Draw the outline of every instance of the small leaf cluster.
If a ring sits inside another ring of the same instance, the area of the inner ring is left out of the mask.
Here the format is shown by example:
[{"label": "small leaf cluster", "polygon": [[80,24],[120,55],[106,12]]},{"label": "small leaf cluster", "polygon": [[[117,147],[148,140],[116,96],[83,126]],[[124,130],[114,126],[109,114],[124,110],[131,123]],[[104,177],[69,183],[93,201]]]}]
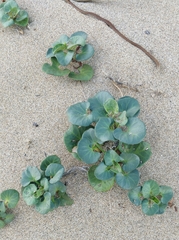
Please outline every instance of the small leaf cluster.
[{"label": "small leaf cluster", "polygon": [[29,21],[28,13],[25,11],[20,9],[18,5],[15,0],[6,0],[6,1],[0,4],[0,20],[3,26],[6,27],[16,24],[17,25],[23,27],[27,26]]},{"label": "small leaf cluster", "polygon": [[66,194],[66,187],[60,180],[64,172],[64,168],[61,162],[60,158],[54,155],[48,157],[40,164],[40,171],[37,167],[31,166],[27,167],[27,168],[22,174],[21,182],[22,186],[22,194],[23,198],[27,205],[34,206],[37,211],[42,214],[45,214],[51,211],[60,206],[71,205],[74,201]]},{"label": "small leaf cluster", "polygon": [[0,195],[1,200],[0,201],[0,228],[2,228],[7,224],[11,222],[14,218],[14,214],[12,212],[11,214],[11,209],[15,208],[19,200],[19,192],[14,189],[10,189],[3,191]]},{"label": "small leaf cluster", "polygon": [[128,196],[131,202],[138,206],[141,205],[142,209],[142,210],[145,214],[150,216],[156,214],[163,214],[165,211],[167,207],[169,202],[172,198],[173,196],[173,192],[171,187],[167,186],[159,186],[157,182],[153,180],[149,180],[145,182],[144,182],[143,186],[139,186],[133,189],[128,192]]},{"label": "small leaf cluster", "polygon": [[87,35],[85,32],[79,31],[74,33],[69,37],[66,35],[62,35],[56,42],[52,44],[52,47],[48,49],[46,56],[47,58],[51,58],[52,65],[45,63],[42,68],[42,70],[48,74],[54,75],[57,76],[67,76],[75,80],[79,80],[86,81],[90,80],[93,76],[94,72],[92,68],[92,67],[87,64],[83,64],[82,62],[92,57],[94,53],[94,49],[92,45],[88,44],[86,44]]}]

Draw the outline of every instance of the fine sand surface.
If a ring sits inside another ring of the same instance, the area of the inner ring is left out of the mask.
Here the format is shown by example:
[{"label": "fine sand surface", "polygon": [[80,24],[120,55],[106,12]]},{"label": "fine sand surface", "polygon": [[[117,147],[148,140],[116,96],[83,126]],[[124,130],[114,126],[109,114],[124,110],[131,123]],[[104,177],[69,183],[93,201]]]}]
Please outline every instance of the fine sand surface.
[{"label": "fine sand surface", "polygon": [[[24,34],[19,33],[16,29],[12,27],[5,29],[0,25],[0,187],[0,191],[10,188],[21,189],[20,182],[22,171],[29,165],[39,166],[45,155],[55,154],[59,156],[67,170],[74,166],[83,166],[80,162],[74,159],[66,149],[63,142],[63,135],[69,125],[66,114],[66,109],[72,104],[91,97],[101,90],[107,90],[117,98],[122,97],[121,92],[111,83],[110,78],[138,88],[138,92],[125,88],[121,88],[122,94],[137,98],[141,105],[140,119],[144,121],[147,127],[146,139],[151,145],[153,156],[140,170],[142,184],[145,180],[154,179],[162,185],[170,185],[174,191],[174,201],[175,207],[169,208],[163,215],[145,216],[140,209],[129,202],[126,192],[115,185],[111,191],[104,193],[95,192],[88,182],[86,174],[81,172],[70,175],[65,179],[68,183],[68,192],[75,202],[71,207],[60,207],[56,210],[43,216],[27,205],[21,199],[15,210],[16,219],[0,232],[0,239],[5,240],[124,240],[179,240],[179,215],[176,210],[179,205],[179,133],[179,24],[179,9],[178,0],[98,0],[94,3],[74,3],[82,8],[96,13],[108,19],[122,32],[132,40],[140,44],[153,54],[161,64],[160,69],[156,69],[154,63],[142,52],[122,39],[105,24],[91,17],[83,15],[62,0],[18,0],[18,5],[28,11],[31,21],[29,30],[25,29]],[[48,48],[63,34],[70,35],[78,30],[85,31],[88,35],[88,41],[95,47],[95,55],[88,62],[95,69],[95,74],[92,80],[86,83],[75,82],[67,78],[60,78],[46,74],[41,70],[43,63],[48,62],[45,55]],[[38,127],[34,127],[33,123],[37,123]]]}]

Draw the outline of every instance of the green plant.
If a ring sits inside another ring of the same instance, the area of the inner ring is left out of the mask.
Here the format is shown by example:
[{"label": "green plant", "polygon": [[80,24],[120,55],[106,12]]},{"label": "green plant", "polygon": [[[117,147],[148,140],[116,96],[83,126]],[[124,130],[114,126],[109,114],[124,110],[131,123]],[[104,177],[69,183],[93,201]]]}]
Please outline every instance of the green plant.
[{"label": "green plant", "polygon": [[0,197],[1,195],[0,206],[0,228],[2,228],[7,224],[11,222],[14,218],[15,217],[13,213],[11,213],[11,209],[15,208],[19,200],[19,192],[14,189],[9,189],[2,192],[1,191]]},{"label": "green plant", "polygon": [[170,186],[159,186],[158,183],[153,180],[149,180],[149,181],[144,182],[143,186],[139,186],[133,189],[128,192],[128,196],[131,202],[138,206],[141,205],[142,209],[142,210],[145,214],[150,216],[156,214],[163,214],[167,207],[169,202],[172,198],[173,196],[173,192]]},{"label": "green plant", "polygon": [[[62,35],[59,40],[52,44],[52,48],[49,48],[46,55],[47,58],[51,58],[52,65],[45,63],[42,68],[42,70],[48,74],[54,75],[57,76],[67,76],[75,80],[79,80],[86,81],[90,80],[93,76],[94,72],[91,66],[81,63],[84,61],[92,57],[94,53],[94,49],[92,45],[86,43],[87,34],[85,32],[79,31],[73,34],[69,37],[65,35]],[[65,66],[70,66],[66,69]]]},{"label": "green plant", "polygon": [[17,25],[23,27],[27,26],[28,24],[29,19],[28,14],[26,11],[20,9],[18,5],[15,0],[6,0],[6,1],[0,4],[0,20],[3,26],[6,27],[16,24]]},{"label": "green plant", "polygon": [[23,198],[27,205],[35,206],[35,208],[40,214],[45,214],[60,206],[70,205],[73,204],[73,200],[67,195],[66,191],[66,187],[60,180],[64,172],[64,168],[61,162],[60,158],[54,155],[48,157],[40,164],[40,171],[37,167],[31,166],[27,167],[27,168],[22,174],[21,182],[22,186],[22,194]]},{"label": "green plant", "polygon": [[101,91],[91,98],[84,102],[77,103],[69,107],[67,111],[68,119],[72,124],[66,132],[64,136],[64,141],[67,149],[76,158],[88,164],[93,164],[88,171],[88,180],[92,187],[97,191],[107,191],[113,187],[115,181],[122,188],[128,190],[135,189],[139,182],[140,177],[137,168],[141,167],[151,156],[150,144],[143,140],[146,133],[146,128],[144,123],[137,118],[140,111],[140,106],[137,100],[131,97],[127,96],[115,100],[113,96],[108,91]]}]

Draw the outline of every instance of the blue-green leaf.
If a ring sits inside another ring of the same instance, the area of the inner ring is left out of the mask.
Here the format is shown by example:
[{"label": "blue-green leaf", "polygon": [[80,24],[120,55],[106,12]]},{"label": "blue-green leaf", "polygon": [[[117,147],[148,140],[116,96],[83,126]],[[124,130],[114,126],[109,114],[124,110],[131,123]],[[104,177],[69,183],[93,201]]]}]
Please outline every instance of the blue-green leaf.
[{"label": "blue-green leaf", "polygon": [[50,165],[52,163],[56,163],[60,164],[61,162],[60,158],[59,157],[55,155],[50,155],[52,156],[49,156],[43,160],[40,166],[40,169],[43,171],[45,171],[49,164]]},{"label": "blue-green leaf", "polygon": [[143,213],[149,216],[156,214],[159,210],[159,205],[153,201],[152,200],[144,199],[141,204],[142,205],[142,209]]},{"label": "blue-green leaf", "polygon": [[137,144],[141,142],[145,136],[146,132],[145,124],[140,120],[137,118],[129,118],[127,123],[124,127],[118,128],[114,130],[114,137],[124,143],[129,144]]},{"label": "blue-green leaf", "polygon": [[123,164],[122,169],[126,172],[130,172],[134,170],[138,167],[140,160],[138,156],[132,153],[123,153],[119,156],[123,159],[122,162]]},{"label": "blue-green leaf", "polygon": [[76,36],[81,36],[85,41],[87,38],[87,34],[85,32],[81,31],[78,31],[74,33],[70,36],[70,38]]},{"label": "blue-green leaf", "polygon": [[7,206],[9,208],[14,208],[17,204],[19,200],[19,192],[14,189],[10,189],[3,191],[1,194],[1,198],[4,202],[5,206]]},{"label": "blue-green leaf", "polygon": [[76,104],[75,104],[71,106],[68,108],[67,113],[68,119],[72,124],[80,126],[89,126],[93,121],[93,117],[91,113],[90,107],[90,103],[88,102],[81,102]]},{"label": "blue-green leaf", "polygon": [[142,189],[142,193],[144,198],[149,198],[151,196],[155,196],[159,195],[160,191],[159,186],[157,182],[153,180],[150,180],[146,181],[143,185]]},{"label": "blue-green leaf", "polygon": [[113,121],[111,118],[103,117],[104,118],[100,118],[95,127],[95,131],[97,138],[99,138],[102,142],[109,141],[113,141],[115,140],[113,136],[113,133],[114,131],[112,127]]},{"label": "blue-green leaf", "polygon": [[100,180],[104,181],[110,179],[114,177],[114,172],[111,171],[109,166],[106,166],[102,161],[97,167],[94,172],[95,177]]},{"label": "blue-green leaf", "polygon": [[85,40],[82,36],[78,35],[73,36],[75,35],[72,36],[72,38],[71,36],[68,42],[68,49],[70,49],[74,47],[75,46],[79,45],[84,46],[85,44]]},{"label": "blue-green leaf", "polygon": [[90,184],[96,191],[101,192],[105,192],[109,190],[113,187],[115,178],[112,178],[108,180],[104,181],[100,180],[95,177],[94,172],[97,166],[95,166],[95,165],[91,167],[88,172],[88,180]]},{"label": "blue-green leaf", "polygon": [[104,161],[107,166],[112,166],[114,162],[118,162],[117,163],[122,161],[123,159],[113,150],[110,150],[106,151],[106,152],[104,156]]},{"label": "blue-green leaf", "polygon": [[125,126],[127,123],[128,122],[128,118],[126,116],[126,111],[123,111],[120,115],[114,118],[114,121],[120,125],[118,126]]},{"label": "blue-green leaf", "polygon": [[107,112],[109,116],[111,116],[115,114],[119,113],[119,109],[118,104],[116,100],[109,98],[111,99],[107,99],[104,104],[104,108],[106,112]]},{"label": "blue-green leaf", "polygon": [[21,181],[22,186],[24,187],[28,185],[29,183],[38,181],[41,178],[41,174],[37,167],[31,166],[29,166],[24,172],[23,170]]},{"label": "blue-green leaf", "polygon": [[40,182],[40,184],[43,188],[44,191],[47,191],[49,187],[49,183],[47,178],[42,178]]},{"label": "blue-green leaf", "polygon": [[55,56],[57,60],[60,64],[60,65],[65,66],[67,66],[71,61],[73,57],[74,53],[74,51],[67,50],[69,51],[66,52],[60,51],[55,54]]},{"label": "blue-green leaf", "polygon": [[94,75],[94,71],[93,71],[92,67],[86,64],[83,64],[82,67],[78,68],[78,71],[80,72],[70,72],[68,76],[73,79],[76,80],[82,81],[86,81],[90,80],[93,76]]},{"label": "blue-green leaf", "polygon": [[35,197],[35,193],[37,190],[37,188],[35,184],[29,184],[29,185],[24,188],[23,187],[22,194],[23,198],[27,205],[35,205],[39,200]]},{"label": "blue-green leaf", "polygon": [[131,202],[137,206],[141,205],[142,200],[143,198],[141,192],[142,187],[140,186],[139,186],[135,188],[130,190],[128,193],[128,196]]},{"label": "blue-green leaf", "polygon": [[84,61],[90,58],[94,55],[94,49],[92,45],[88,44],[86,44],[86,45],[80,48],[80,53],[76,54],[75,60],[76,59],[78,61]]},{"label": "blue-green leaf", "polygon": [[39,213],[44,214],[48,213],[51,209],[51,196],[50,192],[45,192],[43,201],[42,202],[38,202],[35,206],[35,208]]},{"label": "blue-green leaf", "polygon": [[127,96],[123,97],[118,100],[119,111],[121,112],[126,111],[126,116],[129,117],[134,117],[138,116],[138,115],[140,111],[140,106],[137,100],[134,98]]},{"label": "blue-green leaf", "polygon": [[64,167],[60,164],[56,163],[52,163],[49,165],[48,166],[45,171],[45,175],[51,178],[50,181],[51,184],[55,183],[60,180],[60,179],[62,176],[64,172]]},{"label": "blue-green leaf", "polygon": [[68,40],[69,42],[69,37],[66,35],[62,35],[57,41],[52,44],[53,49],[57,44],[67,44]]},{"label": "blue-green leaf", "polygon": [[49,192],[50,192],[52,196],[56,195],[56,193],[60,192],[58,191],[62,192],[66,192],[66,186],[61,182],[59,181],[53,184],[50,184],[49,187]]},{"label": "blue-green leaf", "polygon": [[172,199],[173,195],[173,191],[171,187],[167,186],[163,186],[163,185],[159,187],[159,191],[161,196],[163,197],[160,199],[163,204],[168,204],[168,202]]},{"label": "blue-green leaf", "polygon": [[127,189],[128,190],[136,187],[139,181],[139,173],[137,169],[136,169],[133,171],[125,174],[121,173],[123,172],[116,174],[116,181],[119,186],[124,189]]},{"label": "blue-green leaf", "polygon": [[4,201],[0,201],[0,213],[3,212],[7,211],[6,210],[5,206]]},{"label": "blue-green leaf", "polygon": [[15,217],[14,214],[6,214],[6,216],[4,220],[5,224],[7,224],[11,222],[12,222]]},{"label": "blue-green leaf", "polygon": [[160,203],[159,206],[159,210],[155,213],[158,214],[163,214],[165,211],[167,207],[167,204]]}]

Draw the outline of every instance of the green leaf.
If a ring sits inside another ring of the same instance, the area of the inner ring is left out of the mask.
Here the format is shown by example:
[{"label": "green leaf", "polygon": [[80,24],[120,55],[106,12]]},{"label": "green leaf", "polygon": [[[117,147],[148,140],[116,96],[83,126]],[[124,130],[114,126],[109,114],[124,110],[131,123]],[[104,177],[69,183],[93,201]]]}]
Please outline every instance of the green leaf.
[{"label": "green leaf", "polygon": [[79,127],[75,125],[71,125],[67,131],[65,132],[64,137],[64,142],[66,147],[69,152],[73,152],[72,151],[75,146],[77,146],[78,141],[81,139],[83,133],[88,129],[90,128],[88,127],[80,127],[79,125]]},{"label": "green leaf", "polygon": [[13,19],[9,19],[11,18],[7,15],[9,14],[4,14],[1,19],[1,24],[2,22],[3,27],[8,27],[14,24],[14,20]]},{"label": "green leaf", "polygon": [[93,117],[90,110],[90,103],[88,102],[82,102],[75,104],[69,107],[67,111],[68,121],[75,125],[83,126],[85,127],[90,125],[93,121]]},{"label": "green leaf", "polygon": [[66,192],[66,186],[61,182],[59,181],[53,184],[50,184],[49,187],[49,191],[53,197],[55,195],[59,192]]},{"label": "green leaf", "polygon": [[107,115],[107,114],[104,108],[104,103],[109,99],[114,99],[112,95],[109,92],[105,91],[100,91],[102,92],[98,92],[94,97],[88,99],[88,102],[90,102],[90,109],[92,110],[92,114],[94,118],[95,121],[97,121],[102,117],[106,117]]},{"label": "green leaf", "polygon": [[57,41],[52,44],[53,49],[57,44],[67,44],[68,40],[69,42],[69,37],[66,35],[62,35]]},{"label": "green leaf", "polygon": [[70,72],[68,76],[73,79],[75,80],[86,81],[90,80],[93,76],[94,75],[94,71],[93,71],[92,67],[86,64],[83,64],[83,66],[79,68],[78,69],[79,72],[78,73],[74,72]]},{"label": "green leaf", "polygon": [[94,172],[95,177],[100,180],[104,181],[109,179],[114,178],[114,172],[111,171],[109,166],[106,166],[102,161],[97,167]]},{"label": "green leaf", "polygon": [[8,13],[9,17],[11,18],[15,18],[20,10],[18,9],[20,8],[14,7],[12,8],[11,9]]},{"label": "green leaf", "polygon": [[126,116],[126,111],[123,111],[120,115],[114,118],[114,121],[117,123],[121,126],[125,126],[127,124],[128,120],[128,118]]},{"label": "green leaf", "polygon": [[122,171],[122,169],[119,163],[117,162],[113,162],[113,166],[110,167],[110,170],[115,173],[118,174],[116,173],[121,173]]},{"label": "green leaf", "polygon": [[60,158],[59,157],[55,155],[50,155],[52,156],[48,156],[45,160],[43,160],[40,166],[40,169],[43,171],[45,171],[48,166],[52,163],[56,163],[60,164],[61,162]]},{"label": "green leaf", "polygon": [[101,192],[105,192],[109,190],[113,187],[115,178],[111,178],[111,179],[104,181],[102,181],[96,178],[94,174],[94,172],[97,167],[98,166],[93,166],[89,169],[88,174],[88,180],[90,184],[96,191]]},{"label": "green leaf", "polygon": [[6,210],[5,205],[3,201],[0,201],[0,212],[5,212]]},{"label": "green leaf", "polygon": [[141,191],[142,187],[140,186],[139,186],[135,188],[130,190],[128,193],[128,196],[131,202],[137,206],[141,205],[143,197],[142,199],[142,196]]},{"label": "green leaf", "polygon": [[20,11],[15,19],[15,24],[20,25],[18,26],[23,26],[23,27],[27,26],[29,20],[28,13],[26,11],[22,10],[20,10]]},{"label": "green leaf", "polygon": [[142,193],[144,198],[148,198],[152,196],[156,196],[159,195],[160,190],[159,187],[158,183],[153,180],[150,180],[146,181],[143,185],[142,189]]},{"label": "green leaf", "polygon": [[74,33],[70,36],[70,38],[76,36],[81,36],[85,41],[87,38],[87,34],[85,32],[81,31],[78,31]]},{"label": "green leaf", "polygon": [[0,229],[4,227],[5,225],[4,221],[0,220]]},{"label": "green leaf", "polygon": [[115,161],[117,163],[122,161],[123,159],[113,150],[109,150],[107,151],[106,152],[104,156],[104,161],[107,166],[112,166]]},{"label": "green leaf", "polygon": [[[49,48],[46,54],[46,56],[48,58],[54,57],[53,48]],[[59,63],[57,62],[57,67],[59,66]],[[56,59],[56,58],[55,58]],[[56,60],[57,61],[57,60]]]},{"label": "green leaf", "polygon": [[133,172],[125,173],[126,174],[120,173],[116,174],[116,181],[119,186],[124,189],[127,189],[128,190],[136,187],[139,181],[139,174],[138,170],[134,169],[136,170],[131,171]]},{"label": "green leaf", "polygon": [[110,98],[110,100],[109,98],[106,102],[105,100],[104,107],[105,111],[107,112],[109,116],[111,116],[115,114],[119,113],[119,109],[118,104],[116,100]]},{"label": "green leaf", "polygon": [[51,201],[51,207],[54,208],[55,206],[55,208],[59,206],[69,206],[73,204],[75,202],[66,194],[68,193],[61,193],[60,196],[60,198],[55,198],[53,204],[54,204],[53,206]]},{"label": "green leaf", "polygon": [[48,166],[45,171],[45,175],[50,177],[51,178],[50,181],[51,184],[55,183],[60,180],[60,179],[62,176],[64,172],[64,167],[60,164],[56,163],[52,163],[49,165]]},{"label": "green leaf", "polygon": [[87,129],[89,130],[85,131],[83,135],[81,140],[78,142],[77,149],[78,156],[79,156],[81,160],[88,164],[92,164],[97,162],[99,160],[100,156],[100,151],[96,146],[97,140],[95,136],[94,129]]},{"label": "green leaf", "polygon": [[160,203],[159,206],[159,210],[155,213],[158,214],[163,214],[165,211],[167,207],[167,204]]},{"label": "green leaf", "polygon": [[12,222],[15,217],[14,214],[6,214],[6,216],[4,220],[5,224],[7,224],[11,222],[11,220]]},{"label": "green leaf", "polygon": [[70,70],[66,69],[61,69],[57,66],[59,66],[59,64],[56,58],[54,57],[51,58],[52,65],[51,65],[47,63],[44,64],[42,68],[42,70],[48,74],[56,76],[64,76],[69,74],[70,72]]},{"label": "green leaf", "polygon": [[66,52],[60,51],[55,54],[55,56],[57,60],[60,64],[60,65],[65,66],[67,66],[71,61],[73,57],[74,53],[74,51],[67,50],[69,51]]},{"label": "green leaf", "polygon": [[68,49],[70,49],[75,46],[79,45],[84,46],[85,44],[85,40],[82,36],[78,35],[73,36],[75,35],[72,36],[72,38],[71,36],[68,42]]},{"label": "green leaf", "polygon": [[159,210],[159,205],[153,201],[151,200],[145,199],[143,200],[141,206],[142,204],[142,209],[143,213],[149,216],[156,214]]},{"label": "green leaf", "polygon": [[138,115],[140,111],[140,106],[137,100],[134,98],[127,96],[123,97],[118,100],[119,111],[121,112],[126,111],[126,116],[129,117],[134,117],[138,116]]},{"label": "green leaf", "polygon": [[19,200],[19,192],[14,189],[10,189],[3,191],[1,194],[1,198],[4,202],[5,206],[6,206],[11,209],[11,208],[15,208],[15,207],[17,204]]},{"label": "green leaf", "polygon": [[35,205],[39,200],[34,196],[36,195],[34,195],[37,190],[37,188],[35,184],[31,184],[29,185],[24,188],[23,187],[22,194],[23,198],[27,205]]},{"label": "green leaf", "polygon": [[173,191],[171,187],[162,185],[162,186],[159,187],[159,191],[161,196],[163,197],[160,199],[163,204],[168,204],[168,202],[172,199],[173,195]]},{"label": "green leaf", "polygon": [[62,51],[67,49],[67,45],[66,44],[62,44],[60,43],[56,45],[55,45],[52,50],[53,54],[56,54],[57,52]]},{"label": "green leaf", "polygon": [[109,141],[113,141],[115,140],[113,136],[113,133],[114,131],[112,127],[113,121],[111,118],[102,117],[104,118],[100,118],[95,127],[95,131],[97,138],[99,138],[102,142]]},{"label": "green leaf", "polygon": [[137,144],[141,142],[145,136],[146,132],[145,124],[140,120],[137,118],[129,118],[127,123],[126,126],[122,127],[123,128],[118,128],[114,130],[114,137],[124,143],[131,144]]},{"label": "green leaf", "polygon": [[45,192],[43,201],[42,202],[38,202],[35,206],[35,208],[39,213],[44,214],[48,213],[51,209],[51,194],[49,192]]},{"label": "green leaf", "polygon": [[42,178],[40,182],[40,185],[43,187],[44,191],[47,191],[49,187],[49,183],[47,178]]},{"label": "green leaf", "polygon": [[123,159],[121,161],[123,164],[122,169],[126,172],[130,172],[134,170],[138,167],[140,160],[138,156],[132,153],[123,153],[119,156]]},{"label": "green leaf", "polygon": [[75,59],[78,61],[82,61],[86,60],[90,58],[94,55],[94,49],[92,45],[88,44],[86,44],[86,45],[80,48],[80,53],[76,54]]},{"label": "green leaf", "polygon": [[37,167],[31,166],[29,166],[24,172],[23,170],[21,181],[22,186],[24,187],[28,185],[29,183],[38,181],[41,178],[41,174]]}]

